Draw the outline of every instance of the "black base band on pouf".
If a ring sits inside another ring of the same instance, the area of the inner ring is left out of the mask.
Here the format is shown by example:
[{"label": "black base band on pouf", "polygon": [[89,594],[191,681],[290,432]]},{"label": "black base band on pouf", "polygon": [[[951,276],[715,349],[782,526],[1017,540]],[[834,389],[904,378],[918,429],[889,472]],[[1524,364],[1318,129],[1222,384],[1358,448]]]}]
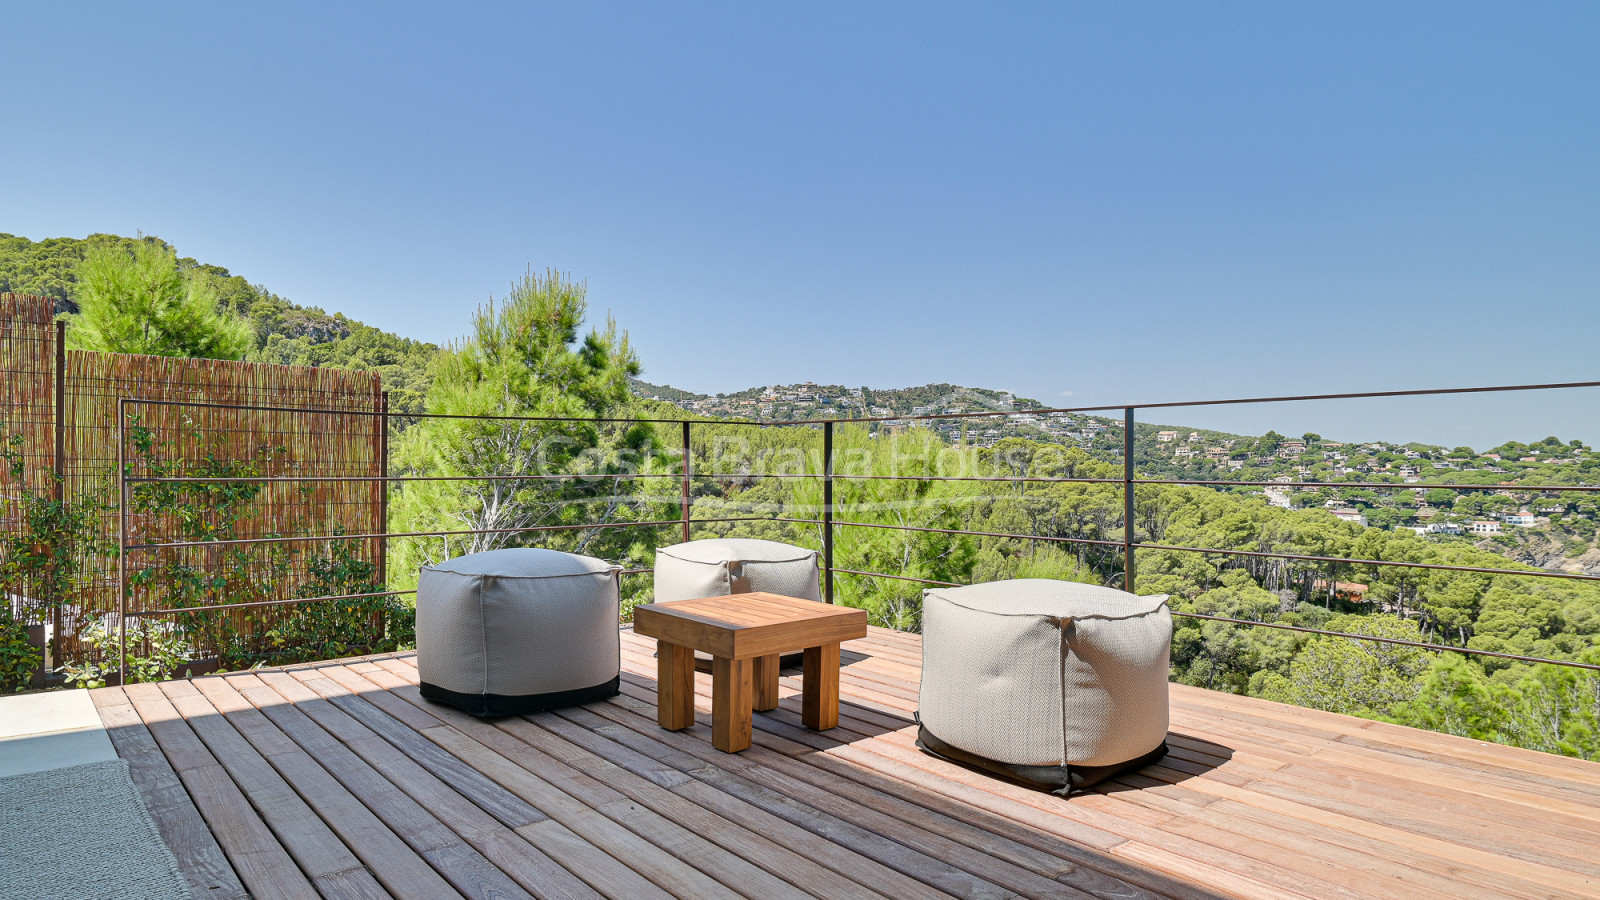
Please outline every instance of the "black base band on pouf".
[{"label": "black base band on pouf", "polygon": [[1064,796],[1090,787],[1115,775],[1149,766],[1164,757],[1169,752],[1165,741],[1149,753],[1123,763],[1101,766],[1064,765],[1060,766],[1039,766],[1007,764],[959,749],[938,739],[919,720],[916,744],[920,750],[948,761],[980,769],[1032,787],[1045,789]]},{"label": "black base band on pouf", "polygon": [[620,674],[606,682],[590,687],[537,694],[517,695],[466,693],[452,691],[424,682],[420,683],[420,693],[425,699],[450,705],[475,716],[487,718],[517,715],[585,704],[610,698],[620,694]]}]

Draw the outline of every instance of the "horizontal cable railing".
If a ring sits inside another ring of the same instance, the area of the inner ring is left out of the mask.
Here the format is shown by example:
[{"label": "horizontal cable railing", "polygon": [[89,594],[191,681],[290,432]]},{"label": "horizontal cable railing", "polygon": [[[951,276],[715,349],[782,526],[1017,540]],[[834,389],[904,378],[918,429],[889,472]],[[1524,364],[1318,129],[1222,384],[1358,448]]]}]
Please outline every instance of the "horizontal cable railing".
[{"label": "horizontal cable railing", "polygon": [[845,569],[834,569],[837,573],[863,576],[887,578],[904,581],[950,587],[957,587],[962,586],[957,583],[909,576]]},{"label": "horizontal cable railing", "polygon": [[1122,546],[1122,541],[998,532],[986,532],[928,527],[842,521],[832,522],[837,527],[851,527],[983,537],[1029,540],[1098,546]]},{"label": "horizontal cable railing", "polygon": [[1555,660],[1491,651],[1368,635],[1362,635],[1269,622],[1186,612],[1173,614],[1195,619],[1253,626],[1327,636],[1355,638],[1373,642],[1438,651],[1463,653],[1530,663],[1545,663],[1600,672],[1600,665],[1589,664],[1575,661]]},{"label": "horizontal cable railing", "polygon": [[1137,545],[1144,549],[1282,559],[1299,561],[1324,562],[1381,567],[1392,567],[1498,575],[1538,577],[1580,581],[1600,581],[1600,575],[1592,575],[1533,569],[1526,570],[1435,564],[1419,562],[1294,554],[1276,552],[1205,548],[1142,543]]},{"label": "horizontal cable railing", "polygon": [[681,477],[679,473],[562,473],[564,474],[522,475],[427,476],[312,476],[290,475],[266,476],[171,476],[131,476],[124,479],[127,484],[152,483],[195,484],[225,483],[270,484],[303,483],[460,482],[505,482],[575,480],[587,480],[670,478],[676,479]]},{"label": "horizontal cable railing", "polygon": [[[126,550],[133,551],[174,548],[213,547],[240,545],[349,540],[511,534],[619,528],[676,526],[682,524],[680,519],[669,520],[593,523],[436,531],[390,532],[299,536],[279,536],[201,541],[168,542],[126,545]],[[727,517],[694,520],[699,523],[722,523],[742,521],[771,521],[770,517]]]},{"label": "horizontal cable railing", "polygon": [[1527,485],[1511,482],[1492,484],[1468,484],[1444,482],[1331,482],[1315,481],[1281,482],[1148,479],[1135,479],[1135,484],[1270,487],[1299,486],[1313,486],[1376,489],[1400,489],[1407,490],[1441,488],[1467,491],[1478,490],[1510,491],[1516,493],[1547,492],[1600,492],[1600,485]]},{"label": "horizontal cable railing", "polygon": [[[679,425],[682,431],[681,470],[668,472],[607,472],[423,476],[419,475],[137,476],[119,464],[120,586],[119,614],[125,618],[360,599],[416,593],[412,590],[270,600],[153,610],[127,610],[128,553],[189,548],[372,539],[385,549],[390,538],[448,537],[610,529],[679,527],[686,541],[692,525],[768,522],[821,526],[825,600],[835,602],[835,574],[955,587],[955,582],[837,567],[833,554],[836,528],[857,528],[1122,548],[1123,569],[1117,575],[1124,590],[1134,591],[1137,550],[1276,559],[1289,561],[1599,582],[1600,575],[1534,569],[1517,569],[1153,543],[1139,540],[1132,527],[1136,489],[1146,485],[1265,488],[1490,491],[1518,494],[1600,492],[1600,484],[1453,483],[1446,481],[1347,482],[1145,478],[1134,474],[1135,410],[1267,403],[1411,397],[1590,388],[1600,387],[1600,381],[1541,384],[1325,394],[1035,409],[795,420],[779,422],[740,419],[582,418],[547,416],[482,416],[354,410],[163,400],[119,399],[119,437],[127,447],[128,407],[146,405],[297,414],[337,414],[413,421],[433,419],[498,423],[623,424]],[[678,519],[408,532],[372,531],[355,534],[305,535],[133,543],[128,532],[128,497],[133,485],[246,483],[267,484],[382,483],[386,526],[388,485],[412,482],[474,482],[497,483],[595,481],[626,482],[636,479],[673,479],[681,481]],[[1023,475],[868,474],[834,471],[833,437],[837,426],[1118,411],[1123,412],[1123,478]],[[1122,540],[957,529],[836,519],[835,485],[842,482],[952,482],[1010,484],[1101,484],[1122,486],[1124,531]],[[690,432],[696,426],[808,427],[822,430],[822,472],[693,471]],[[735,516],[696,519],[691,516],[692,483],[697,479],[769,479],[820,479],[823,490],[821,517]],[[1175,616],[1526,662],[1600,671],[1600,665],[1189,612],[1174,612]],[[123,625],[121,658],[126,665],[126,631]],[[621,574],[648,574],[648,569],[623,569]]]},{"label": "horizontal cable railing", "polygon": [[149,610],[128,610],[120,613],[125,616],[135,617],[169,615],[293,605],[315,602],[329,602],[411,594],[417,593],[414,588],[406,590],[390,590],[352,594],[313,597],[309,598],[289,598],[259,601],[244,601],[232,603],[205,605]]}]

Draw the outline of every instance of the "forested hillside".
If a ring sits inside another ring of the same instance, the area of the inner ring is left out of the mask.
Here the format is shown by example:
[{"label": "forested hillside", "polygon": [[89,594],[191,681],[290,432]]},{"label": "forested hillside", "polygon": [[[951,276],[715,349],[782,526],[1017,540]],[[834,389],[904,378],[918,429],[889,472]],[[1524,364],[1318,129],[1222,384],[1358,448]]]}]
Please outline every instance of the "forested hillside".
[{"label": "forested hillside", "polygon": [[[255,333],[255,348],[246,358],[258,362],[380,371],[394,409],[420,412],[427,392],[427,364],[438,349],[436,345],[391,334],[334,313],[294,303],[219,266],[202,263],[189,257],[178,260],[186,275],[211,279],[224,309],[249,321]],[[142,240],[166,246],[157,236],[133,238],[98,233],[83,239],[53,238],[37,241],[0,232],[0,291],[37,295],[54,298],[58,313],[76,313],[74,270],[91,245],[99,243],[131,244]]]},{"label": "forested hillside", "polygon": [[[1600,680],[1595,673],[1180,617],[1173,650],[1174,678],[1186,683],[1539,749],[1600,759]],[[1147,549],[1138,552],[1137,592],[1167,593],[1177,611],[1600,664],[1600,583],[1546,578]],[[1122,496],[1117,484],[850,480],[844,476],[836,489],[837,519],[881,527],[838,527],[835,538],[837,567],[961,584],[1020,577],[1050,577],[1117,585],[1121,582]],[[1264,498],[1196,486],[1150,485],[1138,489],[1134,528],[1140,542],[1173,546],[1534,571],[1465,540],[1436,541],[1410,531],[1364,527],[1320,508],[1292,509],[1270,505]],[[817,479],[761,478],[760,473],[815,472],[820,447],[814,430],[706,427],[696,430],[696,470],[721,474],[698,484],[693,515],[705,519],[744,515],[816,519],[822,494]],[[954,448],[929,429],[914,429],[883,440],[857,425],[836,430],[837,468],[842,475],[963,475],[1117,479],[1121,466],[1096,459],[1083,449],[1015,438],[977,450]],[[841,599],[869,609],[877,623],[915,630],[920,622],[920,585],[891,579],[840,575]],[[821,546],[817,525],[740,523],[704,526],[701,534],[746,534]],[[941,530],[977,531],[1014,537],[953,535]]]},{"label": "forested hillside", "polygon": [[[1600,501],[1594,493],[1529,490],[1527,486],[1579,486],[1600,483],[1600,458],[1584,442],[1549,436],[1531,443],[1509,442],[1488,450],[1383,441],[1343,442],[1317,434],[1245,436],[1198,427],[1135,422],[1134,458],[1140,477],[1197,481],[1272,482],[1271,487],[1240,486],[1223,489],[1259,497],[1280,508],[1324,508],[1357,522],[1385,529],[1408,528],[1438,543],[1478,544],[1535,566],[1600,576]],[[1119,464],[1124,450],[1124,423],[1120,417],[1068,412],[1044,412],[1040,402],[1003,392],[942,383],[890,390],[809,383],[765,386],[712,396],[634,380],[634,394],[703,415],[777,422],[818,419],[874,418],[868,433],[888,436],[912,427],[929,429],[950,445],[986,449],[1017,438],[1082,449],[1095,459]],[[960,415],[1002,410],[1006,416],[964,418]],[[1444,485],[1481,485],[1475,489],[1451,490]],[[956,418],[918,418],[948,414]]]},{"label": "forested hillside", "polygon": [[[886,421],[836,427],[837,521],[835,566],[914,580],[839,575],[839,599],[868,609],[879,625],[919,628],[921,579],[962,584],[1005,578],[1044,577],[1123,585],[1122,421],[1118,418],[1041,410],[1041,403],[998,391],[937,384],[891,390],[819,384],[769,385],[714,397],[637,381],[639,359],[616,328],[579,336],[586,308],[581,287],[554,275],[523,280],[514,304],[473,318],[478,338],[451,352],[292,302],[219,267],[182,258],[189,277],[210,279],[225,309],[248,320],[256,337],[250,360],[378,370],[397,410],[574,417],[577,423],[526,425],[435,420],[396,443],[395,471],[415,475],[529,475],[482,492],[468,480],[397,489],[391,526],[415,532],[504,528],[487,542],[396,538],[392,589],[422,562],[489,546],[547,545],[603,557],[647,573],[656,546],[677,541],[677,526],[629,526],[679,517],[679,487],[674,477],[629,479],[627,472],[667,476],[680,470],[677,429],[597,421],[605,416],[694,419],[692,507],[697,536],[763,536],[819,548],[822,539],[816,520],[822,498],[820,472],[821,432],[812,426],[762,427],[716,421],[876,417]],[[1544,577],[1538,571],[1600,575],[1594,493],[1558,489],[1600,482],[1600,461],[1584,443],[1552,437],[1488,449],[1336,441],[1317,434],[1244,436],[1197,428],[1137,423],[1134,461],[1141,477],[1271,483],[1263,486],[1142,485],[1137,489],[1133,532],[1142,544],[1204,548],[1207,553],[1145,548],[1137,553],[1137,592],[1169,594],[1180,612],[1600,664],[1600,582]],[[1184,617],[1177,620],[1172,677],[1187,683],[1549,751],[1600,758],[1600,680],[1593,672]],[[74,309],[74,267],[91,243],[150,241],[108,235],[39,241],[0,234],[0,290],[51,296],[64,313]],[[1509,570],[1531,574],[1467,573],[1381,565],[1399,561]],[[1007,417],[918,422],[914,416],[1005,410]],[[630,603],[651,597],[649,574],[624,581]],[[1324,562],[1239,555],[1253,551],[1376,562]],[[882,481],[882,475],[960,475],[971,481]],[[601,474],[599,479],[543,480],[551,472]],[[1029,482],[1026,478],[1110,479],[1113,483]],[[521,533],[532,524],[561,530]]]}]

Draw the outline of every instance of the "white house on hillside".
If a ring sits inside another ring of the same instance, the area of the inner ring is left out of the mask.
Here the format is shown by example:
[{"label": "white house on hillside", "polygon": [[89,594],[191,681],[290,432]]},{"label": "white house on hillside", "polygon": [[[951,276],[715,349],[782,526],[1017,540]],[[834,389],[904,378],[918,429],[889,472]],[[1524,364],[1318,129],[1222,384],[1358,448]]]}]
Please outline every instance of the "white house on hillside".
[{"label": "white house on hillside", "polygon": [[1343,521],[1356,523],[1364,527],[1368,525],[1367,517],[1358,509],[1345,507],[1330,510],[1331,513]]}]

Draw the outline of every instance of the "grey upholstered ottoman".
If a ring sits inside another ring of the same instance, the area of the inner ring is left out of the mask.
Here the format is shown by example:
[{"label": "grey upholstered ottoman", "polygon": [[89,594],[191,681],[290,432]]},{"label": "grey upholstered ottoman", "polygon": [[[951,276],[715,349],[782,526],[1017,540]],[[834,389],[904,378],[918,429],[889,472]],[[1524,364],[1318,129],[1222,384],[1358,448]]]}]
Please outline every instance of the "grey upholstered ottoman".
[{"label": "grey upholstered ottoman", "polygon": [[918,745],[927,752],[1065,794],[1160,759],[1166,752],[1169,662],[1172,626],[1165,596],[1137,596],[1110,588],[1046,579],[1024,579],[925,591],[923,611],[923,665],[918,716]]},{"label": "grey upholstered ottoman", "polygon": [[502,549],[464,556],[421,569],[416,602],[417,662],[423,696],[479,716],[503,716],[580,704],[614,696],[620,691],[619,568],[594,558],[544,549]]},{"label": "grey upholstered ottoman", "polygon": [[656,602],[756,592],[761,591],[820,602],[818,552],[778,542],[754,539],[712,539],[692,541],[658,549],[656,553],[654,590]]}]

